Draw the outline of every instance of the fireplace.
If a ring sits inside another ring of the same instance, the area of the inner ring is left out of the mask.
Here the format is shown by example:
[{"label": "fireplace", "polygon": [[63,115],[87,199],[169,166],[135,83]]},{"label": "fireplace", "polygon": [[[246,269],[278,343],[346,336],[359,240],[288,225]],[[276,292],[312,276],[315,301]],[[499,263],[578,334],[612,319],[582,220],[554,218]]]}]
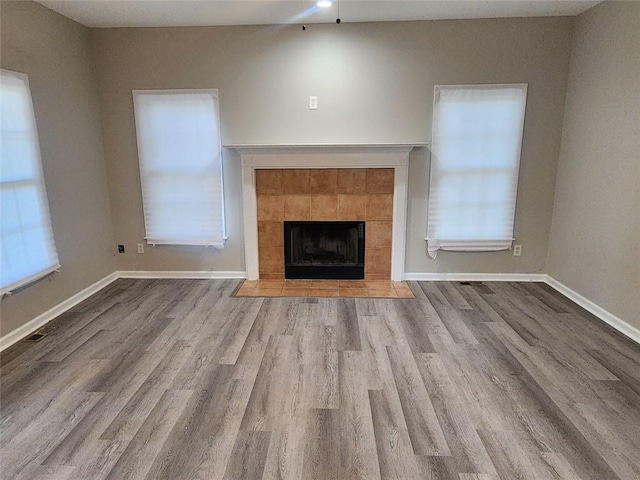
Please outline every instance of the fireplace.
[{"label": "fireplace", "polygon": [[364,261],[365,257],[365,222],[361,221],[284,221],[284,260],[285,278],[290,279],[364,279],[365,269]]},{"label": "fireplace", "polygon": [[279,280],[284,278],[284,221],[366,221],[365,280],[386,280],[401,281],[404,273],[405,255],[408,171],[409,153],[417,144],[327,145],[224,145],[239,151],[242,164],[243,222],[246,275],[248,280]]}]

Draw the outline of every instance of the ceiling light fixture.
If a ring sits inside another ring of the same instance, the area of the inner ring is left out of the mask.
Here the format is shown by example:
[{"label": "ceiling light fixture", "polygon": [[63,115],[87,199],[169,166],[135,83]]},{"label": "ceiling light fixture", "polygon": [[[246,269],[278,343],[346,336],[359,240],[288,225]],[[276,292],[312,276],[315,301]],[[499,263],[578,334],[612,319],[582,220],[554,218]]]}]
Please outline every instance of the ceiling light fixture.
[{"label": "ceiling light fixture", "polygon": [[333,1],[331,0],[321,0],[317,2],[317,6],[321,8],[326,8],[330,7],[333,3]]}]

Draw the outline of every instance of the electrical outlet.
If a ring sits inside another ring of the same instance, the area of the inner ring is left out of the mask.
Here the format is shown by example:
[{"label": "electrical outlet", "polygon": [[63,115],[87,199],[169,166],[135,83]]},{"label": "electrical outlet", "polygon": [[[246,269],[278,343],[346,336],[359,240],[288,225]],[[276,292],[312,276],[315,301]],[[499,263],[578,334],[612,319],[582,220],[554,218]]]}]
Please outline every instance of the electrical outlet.
[{"label": "electrical outlet", "polygon": [[118,244],[118,253],[125,253],[125,246],[122,244]]},{"label": "electrical outlet", "polygon": [[522,245],[520,244],[515,244],[513,250],[513,256],[521,256],[522,254]]},{"label": "electrical outlet", "polygon": [[143,254],[144,252],[144,244],[142,243],[137,243],[137,253],[139,254]]},{"label": "electrical outlet", "polygon": [[309,99],[309,109],[312,110],[317,110],[318,108],[318,97],[316,96],[310,96]]}]

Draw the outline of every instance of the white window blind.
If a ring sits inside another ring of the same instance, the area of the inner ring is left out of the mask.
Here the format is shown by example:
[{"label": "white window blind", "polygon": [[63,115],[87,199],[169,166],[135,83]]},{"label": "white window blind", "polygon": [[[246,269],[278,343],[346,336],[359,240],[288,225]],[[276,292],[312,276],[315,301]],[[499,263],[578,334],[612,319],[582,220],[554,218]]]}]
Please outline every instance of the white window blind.
[{"label": "white window blind", "polygon": [[4,294],[34,281],[60,268],[54,242],[44,181],[35,119],[27,75],[6,70],[1,70],[0,79],[0,198],[1,254],[0,293]]},{"label": "white window blind", "polygon": [[519,167],[527,89],[527,84],[507,85],[435,86],[433,128],[427,239],[429,255],[434,259],[438,250],[469,251],[492,251],[509,249],[512,243]]},{"label": "white window blind", "polygon": [[133,91],[146,233],[146,241],[153,244],[196,245],[224,247],[225,232],[221,151],[217,90],[175,91]]}]

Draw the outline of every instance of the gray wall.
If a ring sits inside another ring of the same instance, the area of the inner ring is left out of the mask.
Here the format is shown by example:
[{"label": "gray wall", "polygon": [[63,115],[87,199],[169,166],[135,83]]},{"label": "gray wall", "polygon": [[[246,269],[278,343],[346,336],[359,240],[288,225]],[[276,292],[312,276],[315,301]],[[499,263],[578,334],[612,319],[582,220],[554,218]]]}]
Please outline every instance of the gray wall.
[{"label": "gray wall", "polygon": [[88,29],[33,2],[1,2],[1,23],[0,54],[2,67],[28,74],[33,100],[40,142],[43,165],[55,240],[62,268],[61,272],[1,301],[2,317],[0,333],[4,335],[114,271],[112,238],[105,164],[104,160],[96,83],[91,66]]},{"label": "gray wall", "polygon": [[640,329],[640,40],[640,2],[606,2],[579,16],[576,23],[571,64],[548,263],[548,273],[560,282],[634,326]]},{"label": "gray wall", "polygon": [[[529,83],[529,89],[516,220],[516,237],[524,246],[522,258],[507,253],[442,253],[437,260],[429,260],[425,253],[428,171],[428,149],[414,150],[410,164],[409,215],[407,263],[408,272],[543,272],[545,268],[571,44],[573,18],[534,18],[326,25],[310,25],[304,33],[299,26],[98,29],[92,31],[100,94],[105,150],[108,167],[115,242],[127,244],[127,254],[117,256],[118,270],[244,270],[239,159],[232,151],[225,151],[226,196],[229,242],[222,252],[197,248],[160,247],[138,256],[134,244],[143,240],[144,228],[131,89],[219,88],[223,143],[351,143],[422,142],[430,140],[433,85],[441,83]],[[308,111],[308,95],[318,95],[319,110]]]}]

